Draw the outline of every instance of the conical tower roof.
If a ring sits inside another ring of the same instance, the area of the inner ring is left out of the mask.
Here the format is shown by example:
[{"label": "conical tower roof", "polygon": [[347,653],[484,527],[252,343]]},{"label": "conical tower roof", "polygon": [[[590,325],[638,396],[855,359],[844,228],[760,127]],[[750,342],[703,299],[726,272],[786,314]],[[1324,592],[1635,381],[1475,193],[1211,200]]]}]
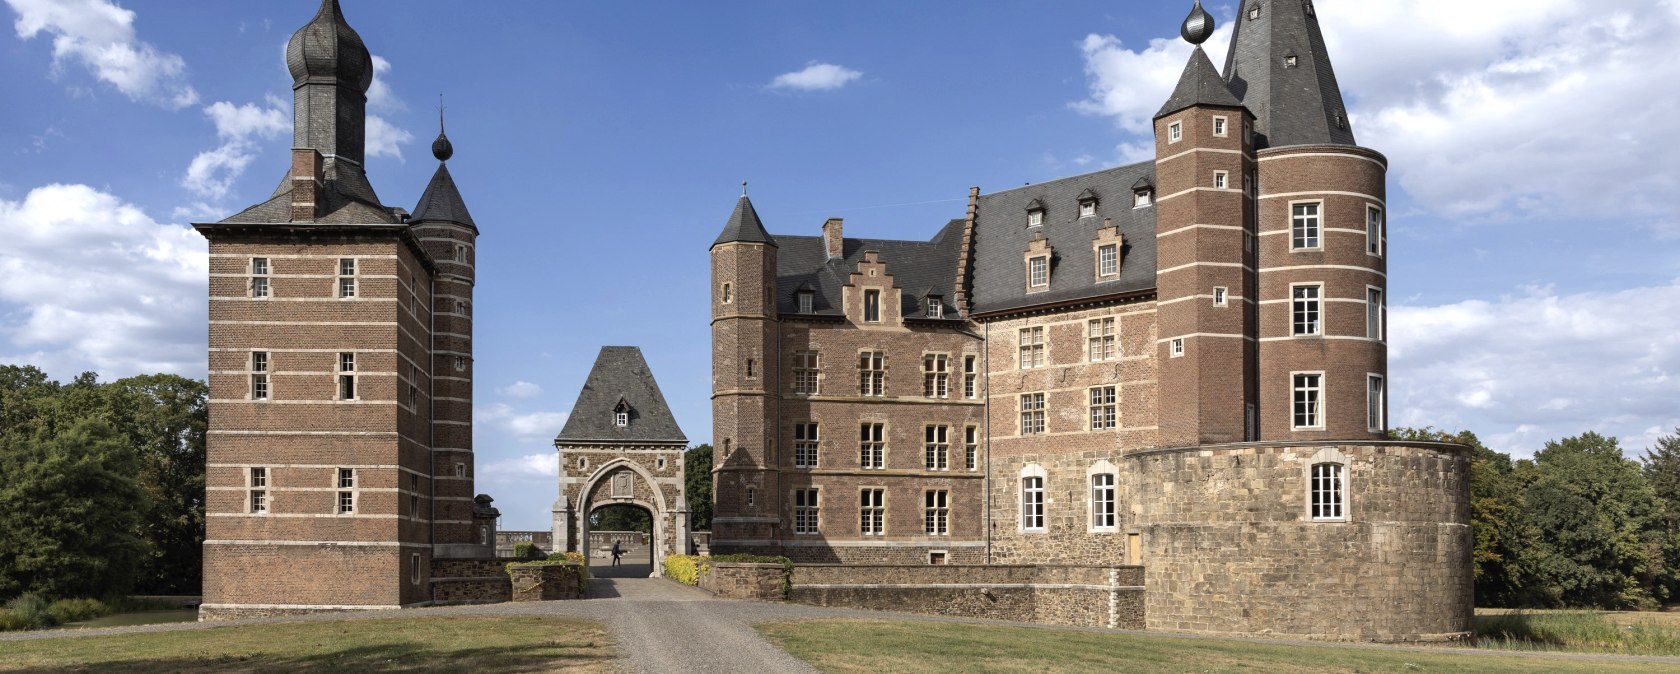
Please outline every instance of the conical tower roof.
[{"label": "conical tower roof", "polygon": [[476,226],[445,163],[441,162],[411,214],[410,222],[448,222],[467,226],[477,232]]},{"label": "conical tower roof", "polygon": [[1229,88],[1203,49],[1198,45],[1194,50],[1173,93],[1157,114],[1157,119],[1193,106],[1207,106],[1240,107],[1242,104]]},{"label": "conical tower roof", "polygon": [[1260,147],[1324,144],[1357,145],[1313,5],[1309,0],[1301,2],[1263,2],[1259,0],[1242,1],[1223,75],[1231,90],[1255,116],[1255,129]]},{"label": "conical tower roof", "polygon": [[714,243],[714,247],[721,244],[738,242],[763,243],[773,247],[777,246],[776,241],[766,230],[747,195],[743,192],[733,212],[721,233]]}]

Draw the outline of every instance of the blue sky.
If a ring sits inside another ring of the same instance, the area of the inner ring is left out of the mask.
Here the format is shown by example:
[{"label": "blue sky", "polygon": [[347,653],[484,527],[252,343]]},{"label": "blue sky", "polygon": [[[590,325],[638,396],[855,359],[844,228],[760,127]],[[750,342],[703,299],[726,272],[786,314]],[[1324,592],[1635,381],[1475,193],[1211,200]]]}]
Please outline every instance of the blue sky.
[{"label": "blue sky", "polygon": [[[465,2],[346,0],[344,11],[381,63],[370,109],[369,175],[384,202],[411,208],[436,164],[429,151],[441,91],[456,152],[450,167],[481,229],[476,320],[478,488],[497,497],[509,528],[546,528],[554,490],[552,443],[600,345],[641,345],[691,441],[710,438],[706,249],[728,215],[743,179],[772,232],[814,234],[826,216],[845,216],[848,235],[922,239],[961,212],[968,186],[996,190],[1134,161],[1148,150],[1147,120],[1168,94],[1190,51],[1175,35],[1189,2],[921,3],[689,3]],[[1680,105],[1680,0],[1486,0],[1466,22],[1459,1],[1316,2],[1360,142],[1391,157],[1391,372],[1394,423],[1472,429],[1497,449],[1528,456],[1546,440],[1598,429],[1639,450],[1680,425],[1680,170],[1669,117]],[[317,9],[314,0],[200,3],[129,0],[5,0],[11,31],[0,31],[0,241],[0,362],[37,364],[60,380],[91,369],[108,378],[160,370],[204,376],[204,241],[185,227],[261,201],[281,179],[292,137],[283,44]],[[1220,64],[1235,3],[1207,3],[1222,25],[1209,50]]]}]

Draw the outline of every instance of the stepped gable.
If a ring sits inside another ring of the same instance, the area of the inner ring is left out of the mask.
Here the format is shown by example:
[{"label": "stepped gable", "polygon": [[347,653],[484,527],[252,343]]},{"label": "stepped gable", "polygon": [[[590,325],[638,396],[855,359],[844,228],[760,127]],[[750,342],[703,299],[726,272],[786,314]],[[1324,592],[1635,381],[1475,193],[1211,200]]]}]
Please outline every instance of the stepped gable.
[{"label": "stepped gable", "polygon": [[947,308],[945,321],[959,319],[958,312],[954,310],[955,290],[954,284],[964,221],[951,220],[929,242],[914,241],[844,238],[842,257],[830,259],[823,236],[778,236],[777,307],[781,313],[798,313],[797,292],[804,287],[815,292],[812,315],[843,317],[842,288],[856,271],[866,252],[876,252],[901,293],[905,318],[925,320],[927,295],[941,296]]}]

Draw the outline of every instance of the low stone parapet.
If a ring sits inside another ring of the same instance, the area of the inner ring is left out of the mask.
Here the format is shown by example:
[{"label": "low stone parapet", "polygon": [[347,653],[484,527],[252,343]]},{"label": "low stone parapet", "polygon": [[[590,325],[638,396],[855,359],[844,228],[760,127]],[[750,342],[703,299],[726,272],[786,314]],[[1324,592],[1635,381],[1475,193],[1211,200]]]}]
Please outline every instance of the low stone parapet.
[{"label": "low stone parapet", "polygon": [[584,584],[582,567],[574,563],[542,563],[508,564],[508,573],[511,578],[512,602],[578,599],[583,596]]},{"label": "low stone parapet", "polygon": [[729,563],[709,562],[702,565],[697,586],[721,598],[778,601],[785,599],[788,571],[784,565],[771,563]]},{"label": "low stone parapet", "polygon": [[792,575],[791,601],[815,605],[993,619],[1070,626],[1141,629],[1146,625],[1142,566],[1105,567],[968,565],[870,566],[844,565],[797,565]]}]

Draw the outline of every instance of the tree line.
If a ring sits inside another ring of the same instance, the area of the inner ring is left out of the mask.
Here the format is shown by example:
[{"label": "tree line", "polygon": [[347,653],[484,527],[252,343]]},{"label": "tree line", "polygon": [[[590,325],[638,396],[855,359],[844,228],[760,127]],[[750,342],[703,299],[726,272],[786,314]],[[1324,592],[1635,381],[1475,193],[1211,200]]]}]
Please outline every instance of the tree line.
[{"label": "tree line", "polygon": [[204,529],[204,480],[208,390],[204,382],[167,374],[136,376],[101,384],[94,373],[83,373],[65,384],[51,380],[36,367],[0,365],[0,602],[30,591],[49,598],[110,597],[128,594],[197,594],[201,588]]},{"label": "tree line", "polygon": [[1471,431],[1452,433],[1427,429],[1397,429],[1389,435],[1398,440],[1439,440],[1469,445],[1473,450],[1470,481],[1475,593],[1477,606],[1519,608],[1595,608],[1615,610],[1650,610],[1680,599],[1680,427],[1671,435],[1663,436],[1638,459],[1626,457],[1616,438],[1591,432],[1546,443],[1532,458],[1518,460],[1485,447]]}]

